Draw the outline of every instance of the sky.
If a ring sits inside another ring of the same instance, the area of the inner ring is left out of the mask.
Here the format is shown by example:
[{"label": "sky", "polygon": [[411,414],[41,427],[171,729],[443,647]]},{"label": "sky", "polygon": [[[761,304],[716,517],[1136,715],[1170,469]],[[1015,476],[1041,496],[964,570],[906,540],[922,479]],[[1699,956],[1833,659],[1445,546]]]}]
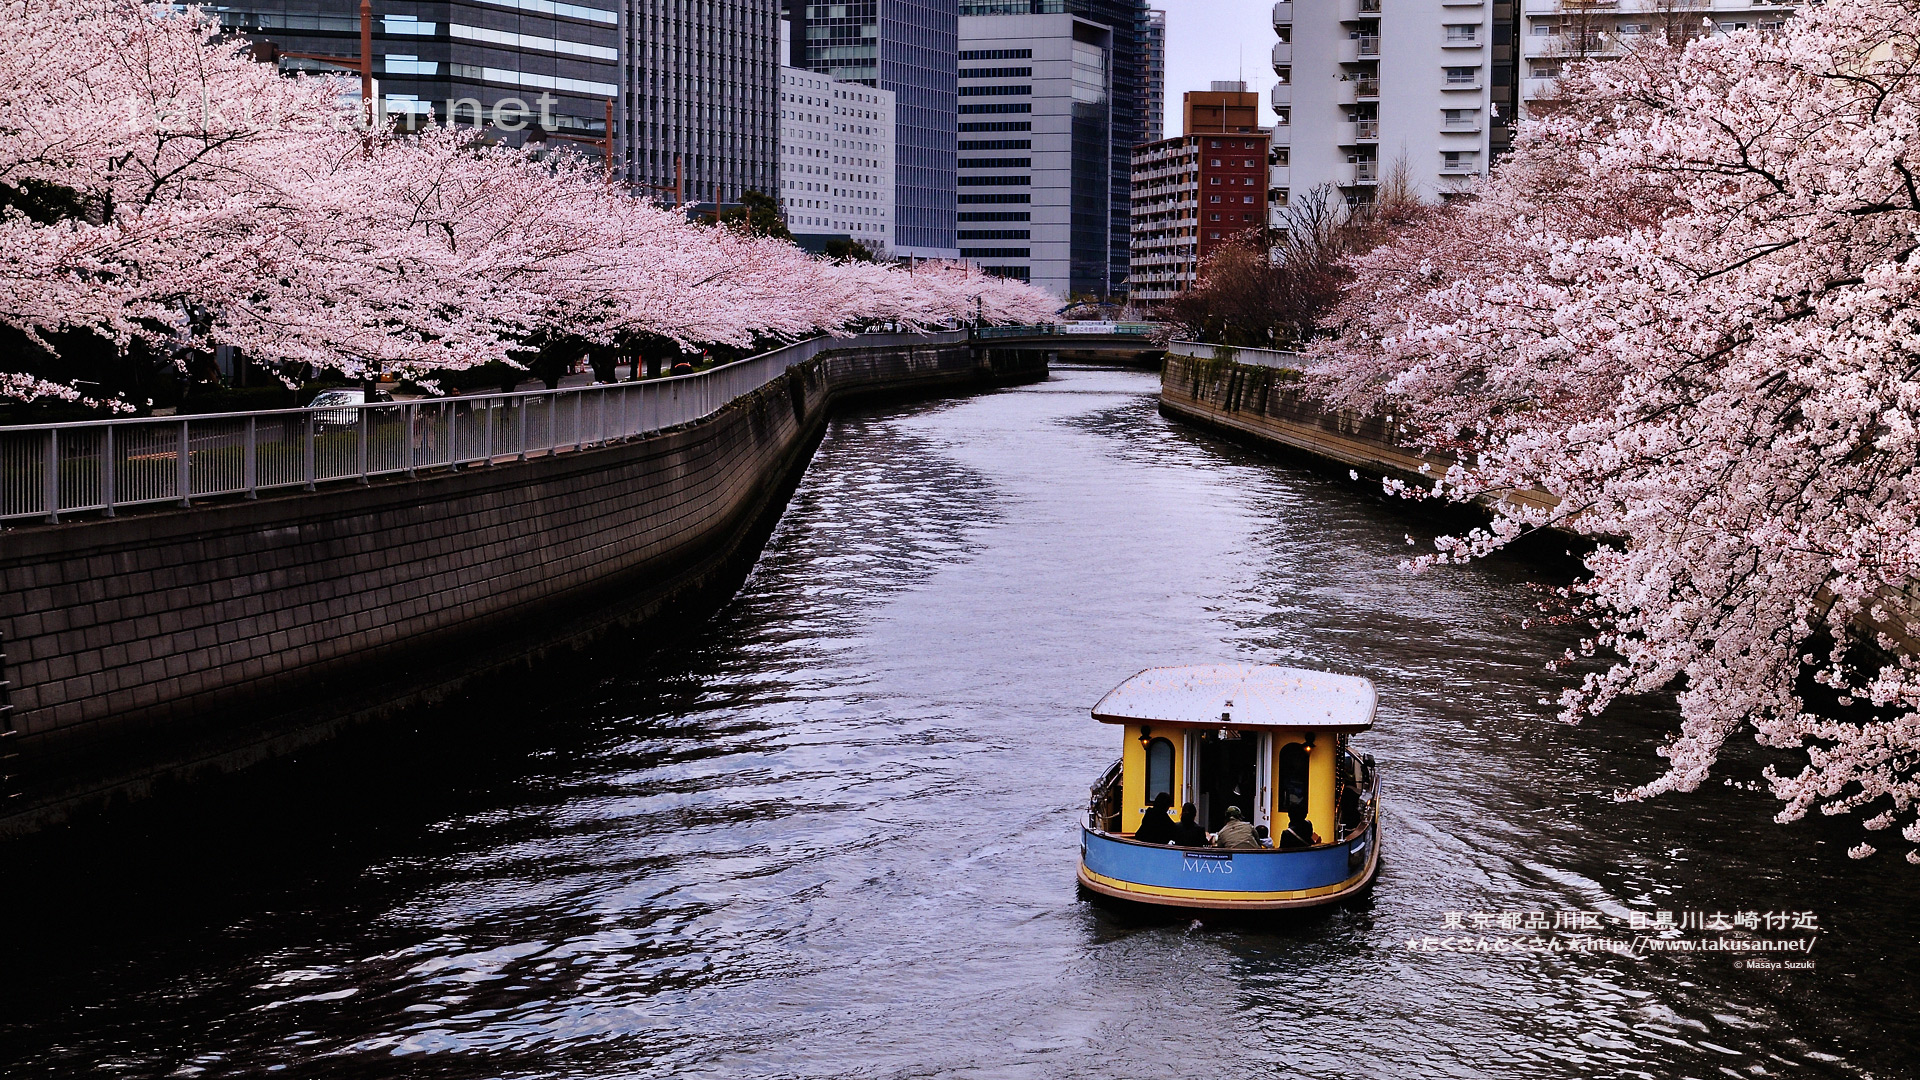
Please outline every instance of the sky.
[{"label": "sky", "polygon": [[1207,90],[1211,81],[1244,79],[1249,90],[1261,94],[1261,124],[1272,125],[1274,117],[1266,96],[1275,79],[1271,64],[1271,50],[1276,39],[1271,24],[1272,0],[1152,0],[1152,5],[1167,13],[1167,61],[1165,134],[1179,134],[1181,122],[1181,94],[1189,90]]}]

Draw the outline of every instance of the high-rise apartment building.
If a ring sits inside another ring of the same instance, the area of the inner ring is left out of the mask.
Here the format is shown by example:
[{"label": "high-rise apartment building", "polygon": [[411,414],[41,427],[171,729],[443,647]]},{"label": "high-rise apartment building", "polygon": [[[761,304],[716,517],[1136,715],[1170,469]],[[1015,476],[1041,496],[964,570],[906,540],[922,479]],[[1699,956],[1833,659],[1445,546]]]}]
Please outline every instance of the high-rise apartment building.
[{"label": "high-rise apartment building", "polygon": [[[608,103],[619,98],[619,0],[449,0],[439,3],[410,0],[372,0],[373,71],[382,108],[404,125],[453,122],[492,128],[515,144],[537,129],[590,140],[605,137]],[[357,64],[360,42],[359,0],[241,0],[209,7],[224,27],[302,57],[282,56],[276,61],[284,71],[341,71],[344,64],[315,57],[336,57]]]},{"label": "high-rise apartment building", "polygon": [[1269,132],[1258,126],[1258,94],[1246,92],[1244,82],[1215,82],[1211,90],[1183,95],[1183,135],[1136,146],[1132,160],[1131,260],[1132,300],[1150,305],[1170,299],[1195,281],[1199,264],[1214,250],[1250,230],[1263,228],[1268,218]]},{"label": "high-rise apartment building", "polygon": [[1277,38],[1272,57],[1278,79],[1270,95],[1277,115],[1271,198],[1277,209],[1318,189],[1329,190],[1348,206],[1372,202],[1382,182],[1399,184],[1429,201],[1463,189],[1486,168],[1494,150],[1503,148],[1513,80],[1510,5],[1453,0],[1338,0],[1330,5],[1277,3],[1272,11]]},{"label": "high-rise apartment building", "polygon": [[[778,146],[779,13],[777,0],[625,0],[620,35],[624,98],[618,147],[628,181],[654,196],[676,191],[689,202],[734,201],[747,189],[773,195],[778,189]],[[554,0],[500,0],[506,3],[542,8],[565,7]]]},{"label": "high-rise apartment building", "polygon": [[817,247],[834,237],[857,241],[881,254],[891,247],[895,190],[893,178],[894,101],[890,92],[861,83],[845,82],[801,68],[781,67],[780,104],[781,157],[779,194],[789,229],[804,246]]},{"label": "high-rise apartment building", "polygon": [[1521,70],[1519,102],[1522,117],[1531,103],[1554,97],[1556,83],[1569,61],[1616,58],[1650,39],[1680,44],[1706,33],[1710,23],[1714,32],[1779,27],[1792,12],[1792,4],[1723,0],[1562,0],[1555,4],[1532,4],[1522,11],[1517,43]]},{"label": "high-rise apartment building", "polygon": [[957,257],[955,206],[957,0],[857,0],[851,3],[811,3],[806,0],[784,0],[791,29],[789,65],[888,91],[894,98],[895,209],[892,251],[896,256]]},{"label": "high-rise apartment building", "polygon": [[1112,32],[1106,27],[1066,13],[964,16],[960,19],[958,225],[961,255],[993,273],[1032,282],[1061,296],[1107,296],[1113,283],[1109,261]]},{"label": "high-rise apartment building", "polygon": [[1161,139],[1165,132],[1166,13],[1162,10],[1149,10],[1142,41],[1142,79],[1144,91],[1139,142],[1149,142]]}]

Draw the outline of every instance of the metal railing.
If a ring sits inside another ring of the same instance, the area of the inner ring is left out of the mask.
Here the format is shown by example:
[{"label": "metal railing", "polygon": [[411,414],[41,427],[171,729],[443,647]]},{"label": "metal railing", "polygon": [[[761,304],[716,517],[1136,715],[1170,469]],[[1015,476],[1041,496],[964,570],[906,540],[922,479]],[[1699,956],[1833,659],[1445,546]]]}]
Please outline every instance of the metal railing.
[{"label": "metal railing", "polygon": [[1019,325],[986,327],[975,332],[979,339],[1018,338],[1040,336],[1076,336],[1080,335],[1150,337],[1160,328],[1155,323],[1101,322],[1070,322],[1057,324]]},{"label": "metal railing", "polygon": [[229,496],[254,497],[265,491],[447,469],[574,451],[655,432],[701,419],[822,352],[851,348],[963,342],[968,330],[920,334],[866,334],[845,338],[817,337],[703,372],[647,380],[551,390],[269,411],[109,420],[0,428],[0,520],[40,518],[52,524],[66,514],[97,512],[111,517],[120,508]]},{"label": "metal railing", "polygon": [[1224,346],[1197,341],[1175,340],[1169,342],[1166,350],[1169,354],[1206,359],[1220,359],[1239,364],[1299,371],[1305,369],[1306,363],[1298,353],[1292,351]]}]

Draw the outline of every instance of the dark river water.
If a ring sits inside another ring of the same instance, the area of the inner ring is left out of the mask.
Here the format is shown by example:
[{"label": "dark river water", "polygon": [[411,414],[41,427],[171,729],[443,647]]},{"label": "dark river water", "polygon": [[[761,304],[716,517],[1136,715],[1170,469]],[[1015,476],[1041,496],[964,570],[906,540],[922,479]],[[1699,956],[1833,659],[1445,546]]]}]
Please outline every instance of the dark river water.
[{"label": "dark river water", "polygon": [[[1552,721],[1544,663],[1571,643],[1566,630],[1540,627],[1528,583],[1564,576],[1564,565],[1507,560],[1410,577],[1395,566],[1436,525],[1345,480],[1262,458],[1158,417],[1150,374],[1065,367],[1046,383],[959,400],[878,408],[837,419],[750,579],[721,614],[677,639],[619,640],[530,674],[520,688],[447,704],[397,730],[358,733],[301,758],[155,801],[109,824],[0,848],[0,1073],[9,1076],[594,1077],[1897,1077],[1914,1073],[1920,957],[1912,914],[1918,872],[1891,854],[1855,864],[1843,823],[1772,824],[1769,795],[1727,786],[1639,806],[1610,796],[1654,774],[1665,705],[1652,703],[1573,728]],[[1288,663],[1370,675],[1381,691],[1378,728],[1356,741],[1382,763],[1386,860],[1371,895],[1337,910],[1236,924],[1108,911],[1075,895],[1076,834],[1089,784],[1118,753],[1120,733],[1087,717],[1100,694],[1142,666],[1224,659]],[[1658,913],[1810,913],[1816,929],[1683,932],[1683,938],[1814,938],[1811,970],[1747,969],[1732,955],[1423,951],[1424,938],[1575,943],[1578,934],[1499,926],[1499,919],[1600,920],[1600,938],[1630,939],[1624,920]],[[1744,749],[1728,774],[1751,780],[1764,760]]]}]

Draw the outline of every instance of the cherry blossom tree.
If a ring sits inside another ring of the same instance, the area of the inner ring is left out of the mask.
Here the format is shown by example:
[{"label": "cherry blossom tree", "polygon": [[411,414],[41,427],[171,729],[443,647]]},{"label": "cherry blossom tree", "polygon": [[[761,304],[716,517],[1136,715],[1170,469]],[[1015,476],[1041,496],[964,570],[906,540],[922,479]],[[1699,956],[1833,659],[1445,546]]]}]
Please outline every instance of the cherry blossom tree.
[{"label": "cherry blossom tree", "polygon": [[57,361],[79,338],[116,351],[143,350],[177,367],[223,344],[272,369],[418,375],[508,361],[530,341],[557,337],[607,348],[639,336],[743,346],[883,321],[908,326],[956,325],[977,311],[990,320],[1046,321],[1054,304],[1041,292],[958,269],[841,267],[812,259],[791,244],[693,223],[609,185],[585,163],[483,145],[459,130],[431,129],[418,135],[356,128],[357,88],[339,77],[283,77],[197,13],[121,0],[0,0],[0,109],[0,279],[8,291],[0,325],[17,343],[0,379],[0,397],[85,400]]},{"label": "cherry blossom tree", "polygon": [[1565,526],[1602,539],[1573,595],[1599,630],[1584,647],[1617,658],[1562,698],[1567,718],[1598,714],[1624,693],[1676,690],[1681,726],[1662,749],[1669,769],[1633,796],[1692,790],[1707,780],[1726,741],[1740,733],[1805,756],[1803,767],[1765,770],[1786,823],[1811,811],[1861,814],[1869,832],[1901,825],[1906,840],[1920,843],[1920,665],[1900,638],[1920,558],[1920,88],[1920,4],[1912,0],[1833,0],[1806,8],[1779,31],[1730,33],[1569,71],[1564,110],[1526,125],[1515,152],[1467,203],[1433,211],[1403,236],[1362,258],[1314,379],[1335,404],[1391,411],[1419,443],[1456,452],[1459,462],[1427,493],[1460,497],[1537,487],[1559,499],[1552,512],[1504,504],[1490,528],[1442,541],[1435,561],[1475,556],[1539,525]]}]

